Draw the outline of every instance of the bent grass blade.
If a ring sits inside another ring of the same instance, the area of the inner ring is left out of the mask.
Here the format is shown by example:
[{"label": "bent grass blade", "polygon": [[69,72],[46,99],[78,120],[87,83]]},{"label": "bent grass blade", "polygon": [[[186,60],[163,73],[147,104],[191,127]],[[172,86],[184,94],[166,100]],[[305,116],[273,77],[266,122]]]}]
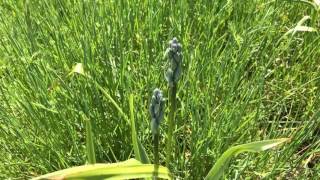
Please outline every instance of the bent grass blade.
[{"label": "bent grass blade", "polygon": [[222,154],[222,156],[217,160],[215,164],[209,172],[207,176],[204,178],[207,180],[218,180],[222,175],[224,170],[228,165],[232,157],[233,157],[243,152],[259,152],[272,148],[289,140],[289,138],[280,138],[282,139],[267,140],[263,141],[259,141],[246,144],[238,145],[230,148]]}]

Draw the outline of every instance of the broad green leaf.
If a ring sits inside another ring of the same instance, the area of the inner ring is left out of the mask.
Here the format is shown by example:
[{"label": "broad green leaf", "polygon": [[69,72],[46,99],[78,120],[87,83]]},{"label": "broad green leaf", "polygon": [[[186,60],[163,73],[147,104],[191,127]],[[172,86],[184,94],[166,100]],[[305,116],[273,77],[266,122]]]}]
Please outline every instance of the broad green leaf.
[{"label": "broad green leaf", "polygon": [[139,140],[137,136],[137,134],[135,126],[134,114],[134,110],[133,95],[131,94],[130,93],[129,100],[130,115],[131,125],[132,141],[135,154],[137,160],[141,161],[142,163],[146,164],[150,163],[150,161],[147,155],[143,146]]},{"label": "broad green leaf", "polygon": [[207,180],[218,180],[222,175],[224,170],[228,165],[231,158],[243,152],[258,152],[266,150],[272,148],[289,140],[289,138],[280,138],[282,139],[267,140],[263,141],[259,141],[246,144],[238,145],[230,148],[222,154],[222,155],[217,161],[208,174],[205,178]]},{"label": "broad green leaf", "polygon": [[[84,180],[101,179],[125,179],[148,178],[152,178],[154,174],[154,164],[144,164],[134,159],[129,159],[129,160],[122,162],[110,164],[101,164],[87,165],[70,168],[63,170],[58,171],[44,175],[39,177],[33,178],[33,180],[48,179],[80,179]],[[165,179],[171,179],[169,171],[166,167],[159,166],[158,171],[158,177]]]}]

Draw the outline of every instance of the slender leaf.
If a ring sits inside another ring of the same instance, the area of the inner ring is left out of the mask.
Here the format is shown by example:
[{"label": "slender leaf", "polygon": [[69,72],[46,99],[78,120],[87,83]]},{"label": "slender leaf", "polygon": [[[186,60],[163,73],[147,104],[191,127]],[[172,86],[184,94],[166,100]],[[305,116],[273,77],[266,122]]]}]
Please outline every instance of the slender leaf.
[{"label": "slender leaf", "polygon": [[[101,91],[108,100],[113,104],[120,114],[126,121],[129,125],[130,123],[128,117],[123,111],[120,107],[116,102],[109,94],[104,88],[95,81],[94,82],[98,89],[102,90]],[[91,78],[88,76],[87,76],[87,77]]]},{"label": "slender leaf", "polygon": [[318,0],[313,0],[313,2],[308,0],[296,0],[292,2],[300,2],[305,4],[308,5],[313,8],[317,11],[319,9],[319,5],[320,1]]},{"label": "slender leaf", "polygon": [[[94,164],[96,163],[95,152],[94,148],[92,126],[91,121],[85,114],[81,114],[82,118],[85,122],[86,136],[86,153],[89,164]],[[87,77],[84,71],[83,64],[81,63],[77,63],[72,69],[68,76],[70,76],[76,73],[79,74],[83,75]]]},{"label": "slender leaf", "polygon": [[145,164],[149,164],[150,162],[150,161],[147,155],[143,146],[139,140],[137,136],[137,134],[135,126],[134,114],[133,95],[131,94],[130,93],[129,100],[130,115],[131,125],[132,141],[135,154],[137,160],[138,160]]},{"label": "slender leaf", "polygon": [[91,120],[88,118],[83,114],[82,116],[82,120],[83,118],[85,122],[86,136],[86,147],[87,157],[89,164],[95,164],[96,162],[95,154],[94,143],[94,138],[93,136]]},{"label": "slender leaf", "polygon": [[283,40],[284,38],[288,37],[288,35],[294,36],[297,32],[317,32],[317,29],[316,29],[312,27],[302,25],[306,22],[306,21],[311,19],[311,17],[309,16],[304,16],[297,24],[296,26],[290,29],[282,36],[281,37],[278,41],[277,44]]},{"label": "slender leaf", "polygon": [[297,32],[316,32],[318,31],[314,28],[306,26],[303,26],[303,25],[305,22],[306,21],[310,19],[310,16],[304,16],[297,24],[294,28],[290,29],[289,31],[284,34],[284,36],[286,36],[290,34],[294,34],[293,35]]},{"label": "slender leaf", "polygon": [[246,144],[244,144],[232,147],[225,151],[212,168],[209,172],[205,179],[208,180],[215,180],[219,179],[222,175],[224,170],[228,165],[231,158],[243,152],[258,152],[266,150],[274,147],[289,140],[288,138],[280,138],[282,139],[267,140],[263,141],[259,141]]}]

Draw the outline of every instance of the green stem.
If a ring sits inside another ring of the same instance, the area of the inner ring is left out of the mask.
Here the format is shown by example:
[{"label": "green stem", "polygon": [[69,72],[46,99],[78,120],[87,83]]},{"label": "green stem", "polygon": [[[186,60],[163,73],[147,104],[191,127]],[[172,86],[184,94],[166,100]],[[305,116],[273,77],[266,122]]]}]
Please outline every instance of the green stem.
[{"label": "green stem", "polygon": [[173,145],[174,147],[173,134],[175,123],[174,124],[175,119],[176,103],[177,83],[173,83],[173,86],[169,88],[169,96],[170,110],[168,120],[168,129],[167,144],[166,161],[167,166],[169,169],[169,165],[171,161],[172,154],[174,154],[173,149],[174,151]]},{"label": "green stem", "polygon": [[159,134],[155,134],[154,137],[154,163],[155,165],[159,165]]},{"label": "green stem", "polygon": [[86,146],[87,156],[89,164],[95,164],[96,162],[94,146],[93,139],[92,127],[91,122],[88,118],[84,117],[84,118],[86,125]]},{"label": "green stem", "polygon": [[159,160],[159,129],[158,131],[155,135],[154,133],[154,178],[152,179],[157,179],[158,177]]}]

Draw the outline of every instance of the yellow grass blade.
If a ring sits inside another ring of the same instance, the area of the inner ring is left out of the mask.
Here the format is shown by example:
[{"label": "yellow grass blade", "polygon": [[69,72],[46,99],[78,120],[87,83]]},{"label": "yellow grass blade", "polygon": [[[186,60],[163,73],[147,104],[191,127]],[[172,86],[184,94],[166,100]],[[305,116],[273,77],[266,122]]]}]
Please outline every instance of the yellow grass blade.
[{"label": "yellow grass blade", "polygon": [[[110,164],[101,164],[87,165],[70,168],[63,170],[58,171],[34,178],[31,180],[50,179],[54,180],[71,179],[81,179],[85,180],[98,179],[124,179],[145,178],[149,178],[153,177],[154,173],[154,164],[144,164],[134,159],[129,159],[129,160],[122,162]],[[171,179],[169,171],[166,167],[160,166],[157,174],[159,178],[167,179]]]}]

